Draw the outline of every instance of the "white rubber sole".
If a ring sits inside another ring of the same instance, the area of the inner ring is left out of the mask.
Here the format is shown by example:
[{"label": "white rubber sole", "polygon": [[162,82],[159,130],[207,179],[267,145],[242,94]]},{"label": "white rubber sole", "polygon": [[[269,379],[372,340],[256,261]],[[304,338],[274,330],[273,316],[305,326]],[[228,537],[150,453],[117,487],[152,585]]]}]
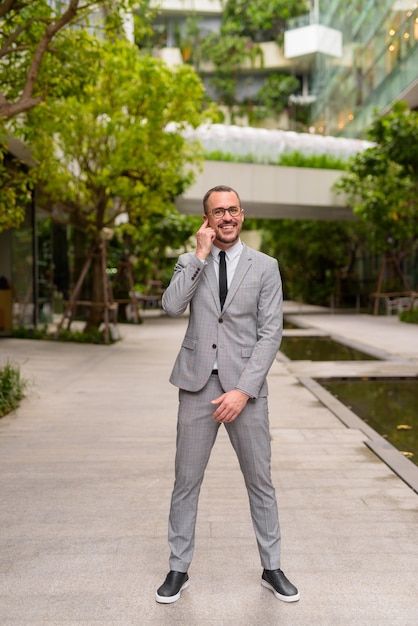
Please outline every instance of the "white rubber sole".
[{"label": "white rubber sole", "polygon": [[156,601],[160,603],[167,604],[173,603],[177,601],[180,597],[182,591],[186,589],[189,585],[190,580],[187,580],[182,586],[180,590],[176,595],[167,597],[165,596],[161,596],[156,593]]},{"label": "white rubber sole", "polygon": [[292,596],[286,596],[281,594],[276,591],[272,585],[263,579],[261,581],[262,586],[263,586],[273,592],[273,593],[276,598],[285,602],[295,602],[299,600],[300,598],[300,594],[298,593]]}]

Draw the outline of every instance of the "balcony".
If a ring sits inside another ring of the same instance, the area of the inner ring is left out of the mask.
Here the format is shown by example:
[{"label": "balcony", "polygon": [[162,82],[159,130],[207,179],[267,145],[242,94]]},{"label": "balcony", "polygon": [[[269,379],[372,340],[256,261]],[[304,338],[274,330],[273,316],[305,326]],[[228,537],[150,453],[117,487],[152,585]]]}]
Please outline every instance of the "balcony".
[{"label": "balcony", "polygon": [[161,12],[175,14],[175,13],[182,14],[196,13],[209,15],[213,14],[219,16],[222,12],[222,2],[219,0],[152,0],[151,5],[153,7],[157,7]]},{"label": "balcony", "polygon": [[308,60],[314,57],[318,52],[330,56],[340,58],[342,55],[342,34],[341,32],[319,24],[310,24],[298,28],[289,30],[285,32],[284,48],[284,55],[286,59]]},{"label": "balcony", "polygon": [[[241,67],[242,72],[252,72],[258,70],[267,70],[287,68],[292,67],[292,62],[285,57],[283,47],[278,46],[274,41],[269,42],[264,42],[257,44],[260,48],[260,54],[255,57],[253,62],[249,59],[245,59]],[[181,65],[184,61],[182,54],[179,48],[170,47],[166,47],[154,51],[154,55],[163,60],[170,66]],[[203,73],[210,73],[214,72],[215,68],[213,64],[209,62],[200,62],[199,71]]]},{"label": "balcony", "polygon": [[316,55],[320,53],[337,58],[341,58],[343,53],[343,44],[341,31],[320,24],[319,2],[315,0],[310,13],[292,19],[288,21],[284,39],[284,56],[298,65],[303,65],[308,68],[312,65]]}]

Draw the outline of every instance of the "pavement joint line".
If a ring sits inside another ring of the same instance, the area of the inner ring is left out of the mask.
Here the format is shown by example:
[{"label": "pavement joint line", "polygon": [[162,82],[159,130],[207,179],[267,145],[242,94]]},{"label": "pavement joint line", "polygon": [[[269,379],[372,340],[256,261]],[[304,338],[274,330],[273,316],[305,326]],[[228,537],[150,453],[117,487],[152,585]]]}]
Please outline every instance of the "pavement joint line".
[{"label": "pavement joint line", "polygon": [[364,443],[370,449],[402,480],[418,495],[418,467],[405,457],[389,442],[372,428],[350,409],[336,398],[317,381],[309,377],[297,377],[298,381],[316,396],[316,398],[338,418],[347,428],[360,430],[365,436]]},{"label": "pavement joint line", "polygon": [[[336,398],[319,383],[322,377],[318,376],[318,380],[307,376],[299,376],[294,373],[297,380],[317,397],[320,402],[326,407],[348,428],[360,430],[365,436],[364,444],[385,463],[390,469],[418,495],[418,467],[406,458],[389,442],[372,428],[350,409]],[[335,333],[331,333],[313,328],[307,324],[302,326],[300,318],[293,320],[291,315],[286,315],[286,319],[302,327],[300,335],[306,337],[312,330],[312,336],[326,336],[337,342],[370,355],[382,361],[396,362],[400,364],[405,363],[405,359],[398,357],[387,352],[365,344],[361,342],[352,340]],[[292,360],[280,352],[277,360],[287,365],[298,361]],[[417,373],[408,375],[402,374],[401,379],[416,378]],[[297,329],[288,333],[289,336],[297,336]],[[328,376],[326,378],[341,379],[340,375]],[[386,376],[373,376],[377,379],[384,378]],[[407,361],[412,363],[416,361],[411,359]]]},{"label": "pavement joint line", "polygon": [[[277,358],[273,365],[270,404],[274,449],[273,464],[285,534],[283,557],[286,570],[301,590],[301,602],[288,607],[261,588],[257,554],[242,477],[225,429],[221,431],[205,481],[198,532],[199,547],[193,567],[193,592],[170,607],[159,606],[154,599],[167,558],[166,529],[174,459],[176,389],[167,384],[169,373],[184,332],[185,321],[156,316],[140,326],[123,326],[124,341],[107,348],[61,344],[62,359],[50,346],[19,340],[0,342],[0,352],[31,357],[23,369],[39,382],[34,399],[23,402],[18,415],[0,419],[2,482],[3,514],[0,569],[3,573],[0,615],[1,626],[94,626],[120,626],[189,624],[193,626],[300,624],[348,626],[414,626],[418,623],[415,587],[418,556],[416,526],[418,511],[416,493],[373,448],[382,448],[389,457],[393,448],[359,426],[360,420],[343,405],[330,407],[316,397],[308,385],[322,390],[315,363],[306,361],[299,369]],[[395,358],[383,364],[398,373],[418,368],[417,328],[380,317],[342,320],[335,316],[317,319],[310,318],[330,334],[336,332],[403,356],[408,367]],[[97,352],[112,355],[108,362],[82,367]],[[65,383],[67,371],[80,365],[80,375],[69,388]],[[346,368],[350,376],[360,371],[353,361]],[[338,376],[340,369],[328,363],[325,368]],[[412,471],[414,464],[395,450]],[[340,410],[351,427],[338,418]]]}]

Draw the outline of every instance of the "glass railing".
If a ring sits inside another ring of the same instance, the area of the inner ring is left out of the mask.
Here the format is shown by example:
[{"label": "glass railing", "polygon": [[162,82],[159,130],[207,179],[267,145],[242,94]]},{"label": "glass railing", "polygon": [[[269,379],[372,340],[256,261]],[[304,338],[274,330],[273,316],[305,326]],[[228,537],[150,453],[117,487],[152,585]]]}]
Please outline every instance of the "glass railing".
[{"label": "glass railing", "polygon": [[287,20],[285,29],[286,31],[291,30],[297,29],[303,27],[308,26],[315,23],[313,13],[305,14],[304,15]]},{"label": "glass railing", "polygon": [[418,55],[418,44],[402,61],[385,79],[373,92],[366,103],[356,111],[354,119],[346,128],[343,134],[347,137],[360,137],[372,121],[375,109],[382,110],[390,104],[399,98],[399,94],[405,93],[409,87],[411,87],[417,79]]}]

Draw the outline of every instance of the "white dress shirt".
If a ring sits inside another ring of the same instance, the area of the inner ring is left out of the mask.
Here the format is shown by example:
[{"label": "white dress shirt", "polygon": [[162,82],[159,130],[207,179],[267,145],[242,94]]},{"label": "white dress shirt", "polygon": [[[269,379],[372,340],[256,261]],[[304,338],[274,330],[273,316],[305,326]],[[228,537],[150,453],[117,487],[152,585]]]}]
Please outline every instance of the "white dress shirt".
[{"label": "white dress shirt", "polygon": [[[227,285],[229,289],[231,283],[242,251],[243,245],[241,241],[238,241],[235,245],[225,251],[225,255],[227,272]],[[212,256],[214,261],[214,267],[217,279],[219,282],[219,254],[221,250],[217,247],[213,245],[211,251]],[[217,356],[214,363],[213,369],[218,369],[217,362]]]}]

